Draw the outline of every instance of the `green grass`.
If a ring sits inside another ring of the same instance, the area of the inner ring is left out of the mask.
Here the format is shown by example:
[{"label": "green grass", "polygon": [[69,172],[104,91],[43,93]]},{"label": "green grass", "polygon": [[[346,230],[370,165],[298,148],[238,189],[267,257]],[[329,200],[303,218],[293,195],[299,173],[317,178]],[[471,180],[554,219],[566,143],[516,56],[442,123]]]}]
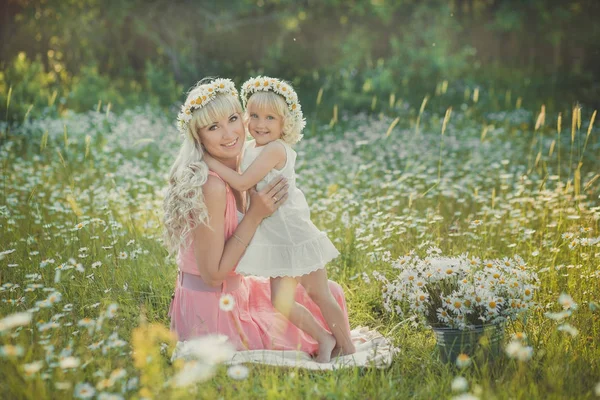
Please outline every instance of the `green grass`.
[{"label": "green grass", "polygon": [[[337,126],[314,126],[297,148],[299,183],[310,203],[314,222],[326,231],[343,254],[328,267],[329,275],[345,288],[352,326],[368,325],[389,336],[400,350],[388,369],[351,369],[325,373],[251,365],[248,379],[234,382],[221,366],[216,377],[192,389],[198,398],[368,398],[452,398],[451,382],[458,374],[468,379],[470,392],[481,398],[513,399],[594,398],[594,388],[600,381],[600,313],[591,309],[600,302],[599,161],[600,142],[597,128],[588,133],[588,115],[571,136],[570,112],[563,113],[562,134],[556,132],[556,119],[546,116],[546,125],[534,130],[537,114],[523,109],[490,114],[472,105],[455,108],[442,135],[443,114],[404,108],[388,116],[340,115]],[[0,221],[2,236],[0,263],[0,316],[30,309],[56,291],[62,294],[59,302],[35,312],[32,324],[0,334],[0,345],[21,345],[23,356],[0,356],[0,397],[13,399],[70,398],[77,383],[86,382],[94,386],[120,367],[128,373],[103,392],[118,393],[127,398],[139,396],[140,376],[150,377],[159,386],[175,373],[164,355],[158,355],[161,340],[138,347],[135,351],[155,351],[157,371],[141,373],[133,364],[132,331],[144,321],[168,326],[167,312],[177,269],[161,244],[161,195],[179,140],[171,121],[148,109],[128,111],[119,116],[108,113],[69,114],[63,119],[37,119],[17,127],[0,126],[3,140],[0,150],[2,169]],[[422,255],[429,246],[439,246],[448,256],[466,252],[485,259],[519,254],[540,277],[535,310],[507,326],[507,340],[513,332],[525,332],[534,351],[532,360],[522,363],[502,355],[493,359],[475,355],[473,365],[463,370],[439,362],[432,331],[383,310],[381,286],[371,274],[375,270],[392,278],[394,271],[383,254],[396,258],[413,250]],[[580,307],[566,321],[578,329],[577,337],[557,330],[557,323],[545,317],[544,312],[560,310],[556,300],[562,292],[570,294]],[[72,355],[81,361],[77,368],[63,370],[59,361]],[[22,365],[42,360],[41,371],[27,377]],[[155,398],[184,397],[187,392],[164,388]],[[119,304],[115,318],[99,318],[110,304]],[[98,327],[92,332],[78,323],[88,317]],[[397,116],[400,121],[387,137],[388,127]],[[415,133],[416,118],[420,118],[419,133]],[[43,325],[55,319],[56,328]]]}]

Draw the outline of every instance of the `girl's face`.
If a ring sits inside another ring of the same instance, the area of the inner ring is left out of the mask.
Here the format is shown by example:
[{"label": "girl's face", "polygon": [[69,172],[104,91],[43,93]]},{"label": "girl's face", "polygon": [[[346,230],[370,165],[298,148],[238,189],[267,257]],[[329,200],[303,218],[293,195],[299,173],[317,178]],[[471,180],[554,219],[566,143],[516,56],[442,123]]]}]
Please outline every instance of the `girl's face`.
[{"label": "girl's face", "polygon": [[199,133],[200,141],[208,153],[215,158],[224,161],[234,159],[240,154],[244,144],[245,136],[245,132],[242,119],[239,113],[235,112],[229,116],[217,121],[213,121],[212,123],[204,127],[200,128]]},{"label": "girl's face", "polygon": [[247,112],[249,117],[248,124],[248,130],[256,142],[256,147],[264,146],[268,143],[281,138],[283,129],[283,118],[272,110],[259,108],[252,104],[248,108]]}]

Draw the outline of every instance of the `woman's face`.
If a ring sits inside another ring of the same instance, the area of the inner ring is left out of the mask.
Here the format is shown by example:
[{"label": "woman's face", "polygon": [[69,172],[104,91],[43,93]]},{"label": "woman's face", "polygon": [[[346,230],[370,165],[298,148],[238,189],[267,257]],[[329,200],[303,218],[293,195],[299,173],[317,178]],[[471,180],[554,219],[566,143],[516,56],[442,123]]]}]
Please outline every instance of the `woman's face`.
[{"label": "woman's face", "polygon": [[239,113],[235,112],[229,116],[217,121],[214,121],[207,126],[200,128],[199,133],[200,140],[207,152],[216,159],[225,160],[235,159],[240,154],[244,144],[245,138],[245,131],[242,119]]}]

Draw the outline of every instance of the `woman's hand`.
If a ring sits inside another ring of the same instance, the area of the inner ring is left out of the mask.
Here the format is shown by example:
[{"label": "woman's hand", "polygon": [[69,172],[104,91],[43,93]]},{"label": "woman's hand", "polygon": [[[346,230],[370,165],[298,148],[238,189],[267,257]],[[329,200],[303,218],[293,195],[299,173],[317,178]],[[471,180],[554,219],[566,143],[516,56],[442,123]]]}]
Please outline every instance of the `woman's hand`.
[{"label": "woman's hand", "polygon": [[254,189],[249,189],[250,201],[250,207],[245,217],[253,217],[261,220],[271,215],[286,201],[288,194],[288,188],[287,179],[282,176],[279,176],[270,181],[268,185],[258,192]]}]

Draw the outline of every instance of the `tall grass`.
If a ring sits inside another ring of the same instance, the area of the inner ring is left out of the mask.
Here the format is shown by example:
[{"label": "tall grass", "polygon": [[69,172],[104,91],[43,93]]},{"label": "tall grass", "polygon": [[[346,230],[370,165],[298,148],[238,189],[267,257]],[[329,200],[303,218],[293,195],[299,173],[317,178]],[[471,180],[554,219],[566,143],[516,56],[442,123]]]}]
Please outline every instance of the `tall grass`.
[{"label": "tall grass", "polygon": [[[0,149],[2,168],[0,219],[2,242],[0,250],[0,317],[28,310],[34,314],[30,325],[0,332],[0,398],[67,398],[93,392],[98,396],[144,397],[153,392],[156,398],[185,397],[190,390],[199,398],[452,398],[451,382],[458,374],[468,379],[468,392],[481,398],[593,398],[600,376],[600,268],[600,202],[598,198],[598,130],[576,110],[562,113],[575,121],[570,136],[560,134],[560,122],[535,125],[534,114],[522,108],[492,113],[480,108],[478,90],[465,105],[454,105],[452,115],[428,111],[426,97],[419,108],[393,108],[389,116],[347,115],[336,106],[329,125],[314,123],[311,134],[297,146],[299,185],[307,195],[315,223],[327,232],[342,253],[328,268],[329,275],[345,288],[352,326],[367,325],[391,337],[401,350],[388,369],[349,369],[326,373],[252,365],[248,379],[233,382],[222,366],[215,377],[192,388],[174,389],[170,380],[180,366],[167,363],[172,343],[164,328],[176,271],[160,240],[162,192],[166,173],[177,149],[178,136],[171,121],[150,109],[130,110],[118,116],[101,110],[84,114],[68,114],[62,119],[36,119],[15,127],[0,126],[6,139]],[[520,255],[541,279],[535,310],[507,327],[507,336],[523,331],[534,351],[531,360],[522,363],[503,355],[495,359],[475,356],[471,366],[462,370],[439,361],[430,329],[384,311],[380,286],[373,276],[374,271],[390,276],[394,273],[387,260],[411,252],[424,253],[429,246],[437,246],[449,255],[467,252],[481,259]],[[559,323],[544,314],[561,309],[556,300],[562,292],[570,294],[579,307],[565,321],[578,331],[557,330]],[[146,364],[135,359],[140,353],[152,358]],[[142,331],[155,341],[136,340]]]}]

